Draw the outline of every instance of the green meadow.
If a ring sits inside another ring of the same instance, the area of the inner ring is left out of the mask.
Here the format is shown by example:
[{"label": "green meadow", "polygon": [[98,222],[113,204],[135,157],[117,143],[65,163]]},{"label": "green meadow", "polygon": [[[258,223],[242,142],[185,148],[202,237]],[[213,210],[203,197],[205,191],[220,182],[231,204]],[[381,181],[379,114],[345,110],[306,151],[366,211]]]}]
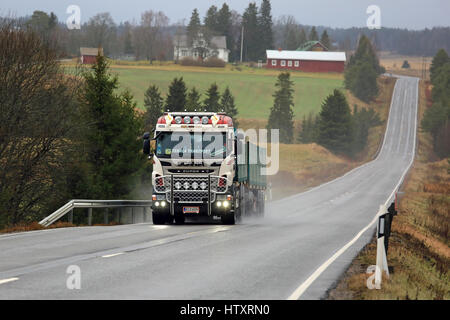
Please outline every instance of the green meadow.
[{"label": "green meadow", "polygon": [[[273,102],[277,73],[272,71],[259,70],[255,72],[239,71],[227,69],[214,71],[201,68],[197,69],[179,67],[179,69],[171,68],[166,69],[112,66],[112,72],[118,75],[121,89],[128,88],[133,94],[140,108],[143,108],[144,94],[149,85],[157,85],[165,98],[170,84],[174,77],[183,77],[188,88],[196,87],[202,94],[204,100],[206,90],[213,82],[217,83],[221,92],[228,86],[235,97],[235,101],[239,112],[239,118],[254,119],[267,119]],[[341,75],[307,74],[293,72],[291,78],[294,83],[295,99],[294,113],[297,120],[311,112],[316,113],[320,110],[321,104],[325,97],[335,89],[344,87]]]}]

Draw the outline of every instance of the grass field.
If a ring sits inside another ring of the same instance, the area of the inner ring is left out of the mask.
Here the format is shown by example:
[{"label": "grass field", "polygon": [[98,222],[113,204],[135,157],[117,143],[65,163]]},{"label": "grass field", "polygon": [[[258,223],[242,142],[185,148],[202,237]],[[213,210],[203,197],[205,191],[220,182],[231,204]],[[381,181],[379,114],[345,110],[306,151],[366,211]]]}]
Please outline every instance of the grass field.
[{"label": "grass field", "polygon": [[[153,84],[159,87],[164,96],[166,95],[171,81],[176,77],[183,77],[189,89],[195,86],[202,94],[202,99],[206,98],[204,93],[213,82],[217,83],[222,93],[228,85],[235,97],[235,101],[239,112],[238,118],[267,119],[272,105],[276,79],[279,72],[268,70],[244,67],[238,68],[229,65],[225,68],[211,68],[185,67],[177,65],[135,66],[137,65],[111,65],[112,71],[118,75],[121,89],[128,88],[134,95],[139,107],[143,109],[144,94],[149,85]],[[294,110],[295,118],[300,119],[305,115],[318,112],[324,98],[336,88],[343,88],[343,76],[339,74],[314,74],[293,72],[291,76],[294,86],[295,105]]]},{"label": "grass field", "polygon": [[[380,64],[385,67],[387,72],[404,75],[422,78],[423,67],[426,69],[425,76],[428,81],[429,79],[429,73],[428,71],[433,57],[404,56],[387,52],[380,52]],[[403,63],[406,59],[409,63],[411,68],[407,69],[402,68]]]}]

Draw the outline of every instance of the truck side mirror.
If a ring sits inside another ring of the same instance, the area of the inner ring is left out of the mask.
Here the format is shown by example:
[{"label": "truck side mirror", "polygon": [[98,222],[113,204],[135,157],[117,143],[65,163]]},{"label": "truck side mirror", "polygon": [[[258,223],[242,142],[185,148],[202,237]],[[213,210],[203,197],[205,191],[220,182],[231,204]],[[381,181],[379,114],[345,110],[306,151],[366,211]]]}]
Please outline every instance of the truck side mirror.
[{"label": "truck side mirror", "polygon": [[143,136],[143,153],[150,156],[150,133],[146,132]]}]

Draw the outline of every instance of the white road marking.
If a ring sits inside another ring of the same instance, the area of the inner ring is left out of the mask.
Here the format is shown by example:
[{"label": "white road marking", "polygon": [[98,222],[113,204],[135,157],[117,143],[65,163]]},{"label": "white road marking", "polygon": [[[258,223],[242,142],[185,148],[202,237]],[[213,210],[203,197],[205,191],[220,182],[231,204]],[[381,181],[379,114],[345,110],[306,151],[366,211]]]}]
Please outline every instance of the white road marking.
[{"label": "white road marking", "polygon": [[119,253],[118,253],[107,255],[102,256],[102,258],[109,258],[117,256],[122,255],[125,253],[123,252]]},{"label": "white road marking", "polygon": [[16,278],[12,278],[0,280],[0,285],[3,284],[4,284],[15,281],[19,280],[19,278],[15,277]]},{"label": "white road marking", "polygon": [[[316,279],[341,255],[352,245],[360,238],[362,234],[366,231],[377,221],[378,217],[378,212],[373,220],[365,227],[351,240],[326,261],[307,278],[287,299],[290,300],[298,300],[301,296]],[[403,173],[401,177],[396,186],[384,204],[386,206],[391,198],[392,199],[395,193],[399,187],[403,182],[405,177],[408,172],[414,161],[417,137],[417,127],[418,105],[418,89],[416,95],[415,121],[414,130],[414,134],[413,155],[409,164]],[[386,133],[385,138],[383,142],[383,146],[386,139]],[[416,85],[418,85],[418,81],[416,81]],[[390,111],[390,113],[392,109],[392,105]],[[390,117],[388,121],[389,123]]]}]

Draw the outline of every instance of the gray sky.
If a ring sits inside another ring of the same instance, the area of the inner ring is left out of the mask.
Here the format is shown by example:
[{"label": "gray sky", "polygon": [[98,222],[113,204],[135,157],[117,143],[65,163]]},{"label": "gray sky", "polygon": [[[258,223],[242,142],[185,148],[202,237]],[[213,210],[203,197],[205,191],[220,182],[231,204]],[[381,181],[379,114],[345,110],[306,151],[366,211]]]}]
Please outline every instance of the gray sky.
[{"label": "gray sky", "polygon": [[[283,15],[293,15],[299,23],[310,25],[321,25],[333,27],[365,27],[368,16],[365,11],[369,5],[378,5],[381,10],[381,26],[386,27],[394,27],[416,29],[430,28],[434,26],[449,26],[450,0],[314,0],[271,0],[273,18]],[[193,9],[198,8],[200,12],[202,19],[207,9],[213,4],[220,7],[224,1],[233,9],[241,13],[248,6],[249,0],[194,0],[190,1],[174,0],[127,0],[121,1],[77,0],[1,0],[0,15],[5,15],[12,13],[18,16],[30,14],[35,10],[40,10],[48,12],[53,11],[58,17],[60,21],[65,21],[68,16],[66,9],[70,4],[78,5],[81,9],[81,17],[82,23],[97,13],[109,11],[116,22],[135,19],[139,21],[141,12],[149,9],[162,11],[170,18],[170,22],[174,23],[182,19],[188,21]],[[256,0],[258,6],[262,0]]]}]

